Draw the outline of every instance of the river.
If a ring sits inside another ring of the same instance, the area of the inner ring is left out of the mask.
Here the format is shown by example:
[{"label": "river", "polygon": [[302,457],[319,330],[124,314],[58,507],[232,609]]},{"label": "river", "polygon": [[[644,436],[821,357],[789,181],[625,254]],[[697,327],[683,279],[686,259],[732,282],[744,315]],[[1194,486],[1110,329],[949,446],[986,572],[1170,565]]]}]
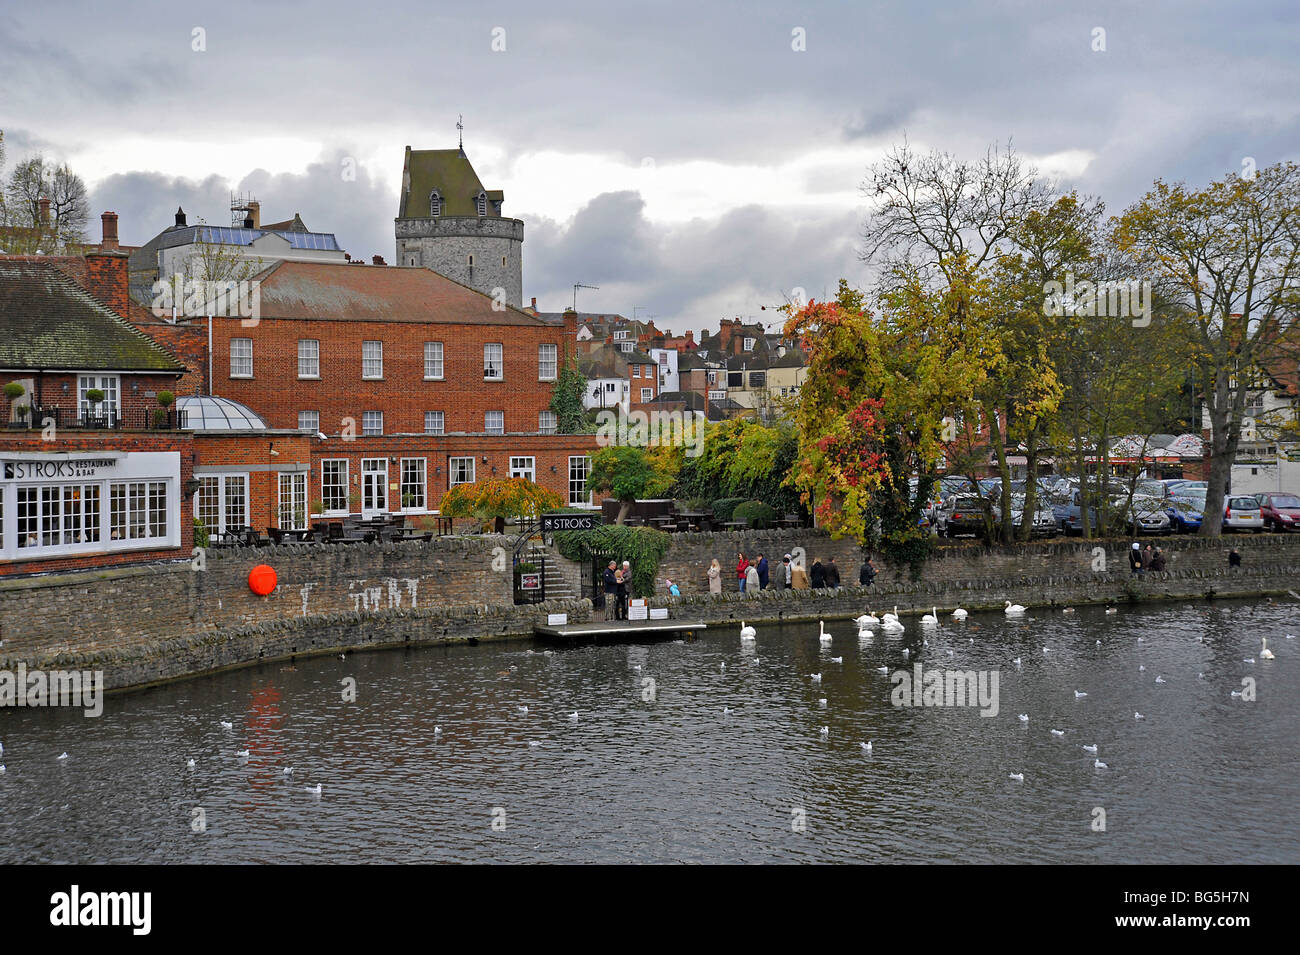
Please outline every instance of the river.
[{"label": "river", "polygon": [[[903,635],[859,639],[854,623],[833,621],[831,647],[820,646],[817,625],[759,625],[753,650],[741,646],[737,627],[712,627],[697,640],[547,649],[528,641],[322,657],[249,668],[106,697],[99,719],[68,709],[0,709],[0,862],[163,863],[478,862],[1063,862],[1222,863],[1300,861],[1296,730],[1300,723],[1300,638],[1300,602],[1154,603],[1120,610],[1032,611],[1020,621],[985,613],[926,632],[910,617]],[[997,673],[999,713],[981,717],[979,707],[895,706],[889,673],[921,666]],[[1260,657],[1262,636],[1277,658]]]}]

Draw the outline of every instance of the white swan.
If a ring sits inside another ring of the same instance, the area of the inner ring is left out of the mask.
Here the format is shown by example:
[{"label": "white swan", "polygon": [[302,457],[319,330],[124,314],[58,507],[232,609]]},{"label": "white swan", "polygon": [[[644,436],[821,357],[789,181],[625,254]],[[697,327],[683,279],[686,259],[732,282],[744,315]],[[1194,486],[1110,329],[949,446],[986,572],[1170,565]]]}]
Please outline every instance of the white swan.
[{"label": "white swan", "polygon": [[1262,649],[1259,655],[1262,659],[1275,659],[1273,652],[1267,648],[1267,643],[1266,638],[1262,638]]},{"label": "white swan", "polygon": [[859,625],[860,628],[865,627],[879,626],[881,621],[878,617],[869,612],[856,618],[855,622]]},{"label": "white swan", "polygon": [[888,633],[902,633],[905,629],[904,625],[895,617],[888,617],[887,615],[881,628]]},{"label": "white swan", "polygon": [[751,642],[755,640],[756,636],[756,631],[754,627],[746,625],[745,621],[741,621],[740,636],[741,642]]},{"label": "white swan", "polygon": [[938,625],[937,608],[932,608],[932,612],[923,616],[921,619],[921,625],[924,627],[937,627]]},{"label": "white swan", "polygon": [[824,621],[819,620],[819,641],[822,646],[829,646],[832,642],[832,635],[824,631]]},{"label": "white swan", "polygon": [[961,608],[956,608],[951,615],[955,620],[963,621],[968,617],[967,611]]},{"label": "white swan", "polygon": [[1008,615],[1016,615],[1025,613],[1027,608],[1018,604],[1014,604],[1009,600],[1005,601],[1004,613]]},{"label": "white swan", "polygon": [[891,620],[896,621],[898,620],[897,608],[896,604],[892,612],[885,612],[881,617],[882,623],[886,623]]}]

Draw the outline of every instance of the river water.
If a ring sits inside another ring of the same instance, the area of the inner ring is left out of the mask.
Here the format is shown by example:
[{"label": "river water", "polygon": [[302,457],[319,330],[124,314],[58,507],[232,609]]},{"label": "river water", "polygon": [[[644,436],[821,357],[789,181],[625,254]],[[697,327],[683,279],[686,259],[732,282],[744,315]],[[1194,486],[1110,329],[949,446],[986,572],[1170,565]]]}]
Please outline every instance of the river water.
[{"label": "river water", "polygon": [[[754,650],[743,649],[736,626],[714,626],[695,641],[546,649],[531,642],[385,651],[249,668],[106,698],[100,719],[67,709],[0,709],[0,862],[814,862],[1300,862],[1300,827],[1294,809],[1300,790],[1300,638],[1300,602],[1150,604],[1116,613],[1033,611],[1021,620],[982,614],[926,632],[910,617],[904,634],[860,640],[854,623],[835,621],[830,649],[820,646],[817,625],[759,625]],[[977,707],[895,706],[889,674],[919,661],[923,667],[998,672],[999,713],[985,718]],[[1231,696],[1253,677],[1256,700]],[[1260,658],[1261,636],[1277,658]]]}]

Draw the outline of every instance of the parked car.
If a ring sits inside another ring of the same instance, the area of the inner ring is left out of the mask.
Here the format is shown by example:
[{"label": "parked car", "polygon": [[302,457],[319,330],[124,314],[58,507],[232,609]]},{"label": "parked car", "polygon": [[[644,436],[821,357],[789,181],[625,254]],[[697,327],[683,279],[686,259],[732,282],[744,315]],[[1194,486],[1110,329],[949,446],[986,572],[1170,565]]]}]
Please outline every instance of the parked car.
[{"label": "parked car", "polygon": [[1254,497],[1240,496],[1231,496],[1226,500],[1223,530],[1249,530],[1260,534],[1264,529],[1264,522],[1259,502]]},{"label": "parked car", "polygon": [[1180,534],[1198,532],[1203,519],[1203,501],[1199,504],[1192,499],[1181,497],[1172,497],[1165,502],[1165,513],[1169,517],[1172,531]]},{"label": "parked car", "polygon": [[[1053,508],[1043,497],[1039,497],[1036,502],[1036,509],[1032,522],[1031,537],[1054,537],[1058,532],[1058,525]],[[1012,502],[1012,518],[1015,532],[1018,536],[1024,520],[1025,499],[1024,495],[1013,495]]]},{"label": "parked car", "polygon": [[1267,492],[1254,495],[1261,505],[1261,515],[1267,528],[1278,531],[1300,530],[1300,495],[1284,492]]},{"label": "parked car", "polygon": [[[1134,495],[1125,522],[1126,529],[1131,536],[1142,534],[1158,534],[1169,533],[1171,526],[1171,520],[1164,508],[1164,499],[1147,496]],[[1122,509],[1125,504],[1125,499],[1118,499],[1113,502],[1116,509]]]},{"label": "parked car", "polygon": [[999,511],[985,500],[978,496],[966,494],[953,496],[939,512],[939,531],[944,537],[952,538],[960,534],[971,534],[977,537],[983,537],[986,531],[985,508],[988,506],[995,522],[999,519]]}]

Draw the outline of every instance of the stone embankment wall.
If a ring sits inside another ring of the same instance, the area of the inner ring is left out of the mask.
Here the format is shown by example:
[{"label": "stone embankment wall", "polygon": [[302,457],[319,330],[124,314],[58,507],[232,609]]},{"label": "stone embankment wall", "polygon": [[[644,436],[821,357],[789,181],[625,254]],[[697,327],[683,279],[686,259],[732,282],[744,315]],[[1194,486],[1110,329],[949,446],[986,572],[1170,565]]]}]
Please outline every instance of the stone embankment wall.
[{"label": "stone embankment wall", "polygon": [[[134,686],[265,660],[344,650],[524,636],[549,612],[567,612],[572,623],[591,618],[590,602],[581,599],[517,607],[511,601],[509,537],[444,538],[429,542],[322,547],[311,544],[208,552],[204,570],[185,563],[71,573],[0,582],[0,668],[100,669],[110,687]],[[940,548],[918,574],[876,561],[880,573],[873,588],[856,586],[859,553],[855,545],[806,530],[675,536],[659,572],[684,588],[682,598],[655,598],[653,605],[669,606],[673,617],[707,622],[834,619],[897,606],[902,613],[953,609],[1000,609],[1006,599],[1034,608],[1091,602],[1248,596],[1300,590],[1300,536],[1267,535],[1224,539],[1168,538],[1157,541],[1169,559],[1167,572],[1131,578],[1126,558],[1129,543],[1064,540],[1011,547],[956,546]],[[781,555],[802,546],[808,558],[837,556],[845,586],[837,591],[773,591],[741,596],[731,575],[721,598],[704,593],[703,569],[711,557],[728,558],[733,571],[737,550]],[[263,562],[277,570],[278,587],[267,597],[256,597],[247,586],[248,571]],[[1235,545],[1242,555],[1242,567],[1229,571],[1226,552]]]}]

